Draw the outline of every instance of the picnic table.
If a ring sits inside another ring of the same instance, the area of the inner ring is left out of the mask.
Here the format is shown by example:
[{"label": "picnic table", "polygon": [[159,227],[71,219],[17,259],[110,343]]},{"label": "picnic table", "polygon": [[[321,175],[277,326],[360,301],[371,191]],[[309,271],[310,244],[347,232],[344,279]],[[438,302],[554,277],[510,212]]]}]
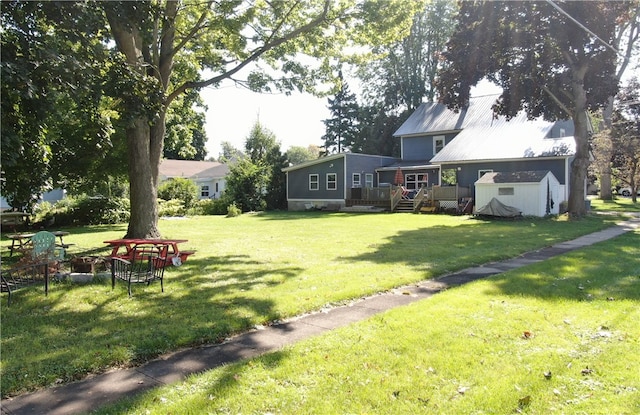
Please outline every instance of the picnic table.
[{"label": "picnic table", "polygon": [[103,241],[113,248],[110,257],[131,260],[135,249],[139,247],[150,246],[156,247],[159,251],[160,257],[165,259],[155,264],[164,266],[168,264],[178,265],[187,260],[189,256],[196,252],[192,250],[180,250],[178,245],[189,241],[184,239],[157,239],[135,238],[125,238]]},{"label": "picnic table", "polygon": [[3,228],[6,226],[12,228],[15,233],[17,226],[21,225],[28,221],[30,215],[26,212],[14,211],[7,211],[3,212],[0,212],[1,224]]},{"label": "picnic table", "polygon": [[[7,238],[11,240],[12,244],[8,247],[10,251],[10,256],[11,258],[15,250],[16,251],[23,252],[28,249],[32,238],[36,233],[17,233],[8,235],[7,234]],[[59,238],[60,243],[57,245],[65,250],[72,244],[64,244],[63,237],[67,236],[71,233],[64,231],[53,231],[52,234],[58,238]]]}]

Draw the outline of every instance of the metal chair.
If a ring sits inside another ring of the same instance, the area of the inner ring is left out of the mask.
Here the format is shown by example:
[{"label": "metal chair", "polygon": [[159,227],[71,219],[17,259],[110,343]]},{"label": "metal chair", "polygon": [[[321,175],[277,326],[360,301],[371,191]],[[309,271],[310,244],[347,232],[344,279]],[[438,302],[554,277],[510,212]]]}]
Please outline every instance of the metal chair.
[{"label": "metal chair", "polygon": [[155,247],[144,247],[142,248],[133,248],[130,259],[115,257],[111,258],[112,291],[115,287],[115,284],[117,279],[127,282],[129,298],[131,295],[131,285],[142,283],[149,285],[156,280],[160,280],[161,291],[164,292],[163,282],[164,268],[167,259],[161,256],[162,250]]},{"label": "metal chair", "polygon": [[33,235],[30,242],[31,246],[31,257],[33,261],[60,261],[64,260],[64,249],[60,248],[56,246],[56,238],[53,233],[45,231],[40,231]]}]

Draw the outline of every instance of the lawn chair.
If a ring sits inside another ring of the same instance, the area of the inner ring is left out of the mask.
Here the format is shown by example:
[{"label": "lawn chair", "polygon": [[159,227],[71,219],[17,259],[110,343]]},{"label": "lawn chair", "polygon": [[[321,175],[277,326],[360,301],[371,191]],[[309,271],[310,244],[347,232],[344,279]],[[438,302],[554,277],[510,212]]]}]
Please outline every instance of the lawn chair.
[{"label": "lawn chair", "polygon": [[162,250],[155,247],[145,247],[143,248],[134,248],[131,253],[130,259],[115,257],[111,258],[112,289],[115,289],[116,278],[127,282],[129,298],[131,295],[131,285],[143,283],[149,285],[156,280],[160,280],[161,290],[164,293],[163,282],[164,266],[166,259],[161,256]]},{"label": "lawn chair", "polygon": [[30,259],[29,263],[34,264],[38,263],[43,264],[45,263],[54,268],[54,272],[58,270],[60,263],[64,260],[65,250],[57,246],[56,245],[56,236],[52,233],[45,231],[40,231],[32,236],[29,242],[29,247],[31,250]]}]

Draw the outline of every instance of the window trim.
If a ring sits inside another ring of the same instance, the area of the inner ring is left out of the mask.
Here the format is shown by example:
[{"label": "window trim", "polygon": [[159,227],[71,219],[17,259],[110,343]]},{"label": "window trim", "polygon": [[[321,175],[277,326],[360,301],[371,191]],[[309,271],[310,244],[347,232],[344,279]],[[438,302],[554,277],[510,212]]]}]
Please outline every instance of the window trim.
[{"label": "window trim", "polygon": [[[359,188],[362,186],[361,183],[361,174],[359,173],[352,173],[352,187]],[[356,179],[357,177],[357,181]]]},{"label": "window trim", "polygon": [[[438,154],[438,152],[442,151],[446,145],[446,137],[443,135],[436,135],[438,136],[433,136],[433,153],[434,155]],[[442,143],[438,151],[438,142]]]},{"label": "window trim", "polygon": [[[319,174],[315,173],[311,173],[313,174],[309,174],[309,191],[319,191]],[[315,184],[315,189],[314,187]]]},{"label": "window trim", "polygon": [[373,188],[374,181],[374,177],[373,173],[365,173],[365,187],[368,188]]},{"label": "window trim", "polygon": [[[337,173],[326,173],[326,189],[329,190],[334,191],[332,190],[337,190]],[[330,180],[330,176],[334,177],[333,178],[333,180]],[[333,187],[330,187],[330,183],[334,184],[333,185]]]}]

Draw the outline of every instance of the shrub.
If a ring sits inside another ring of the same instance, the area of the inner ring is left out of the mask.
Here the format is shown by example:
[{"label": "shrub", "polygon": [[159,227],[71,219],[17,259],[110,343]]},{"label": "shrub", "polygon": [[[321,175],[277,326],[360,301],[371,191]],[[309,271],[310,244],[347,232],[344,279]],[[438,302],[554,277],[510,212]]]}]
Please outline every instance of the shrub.
[{"label": "shrub", "polygon": [[166,200],[158,199],[158,216],[181,216],[185,215],[186,211],[185,207],[182,200],[176,199]]},{"label": "shrub", "polygon": [[233,203],[229,205],[227,209],[227,217],[234,217],[239,216],[242,214],[242,210],[235,205],[235,203]]},{"label": "shrub", "polygon": [[76,225],[77,226],[101,224],[111,224],[128,222],[130,213],[129,199],[121,198],[91,197],[83,194],[82,196],[68,197],[57,202],[54,205],[42,203],[36,210],[36,220],[38,223],[64,226]]},{"label": "shrub", "polygon": [[198,200],[199,187],[192,181],[185,178],[174,178],[161,183],[158,189],[158,198],[168,201],[175,199],[182,201],[184,208],[187,209],[192,208]]},{"label": "shrub", "polygon": [[207,199],[198,201],[193,209],[193,214],[202,215],[224,215],[228,213],[228,209],[229,201],[222,199]]}]

